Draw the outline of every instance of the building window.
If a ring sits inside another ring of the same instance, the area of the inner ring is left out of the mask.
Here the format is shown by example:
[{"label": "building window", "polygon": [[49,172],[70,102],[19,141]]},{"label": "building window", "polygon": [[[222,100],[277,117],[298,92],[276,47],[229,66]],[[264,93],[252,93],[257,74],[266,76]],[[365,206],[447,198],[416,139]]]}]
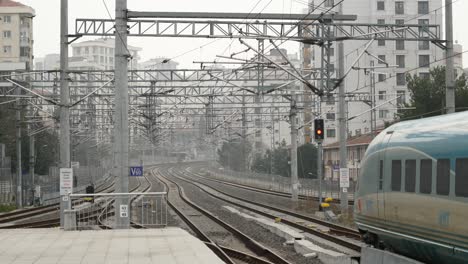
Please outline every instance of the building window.
[{"label": "building window", "polygon": [[361,129],[356,129],[355,131],[355,135],[358,136],[360,136],[362,134]]},{"label": "building window", "polygon": [[384,55],[378,55],[378,64],[386,64],[386,56]]},{"label": "building window", "polygon": [[334,5],[334,0],[326,0],[325,3],[325,7],[333,7]]},{"label": "building window", "polygon": [[424,159],[420,161],[420,193],[429,194],[431,193],[432,187],[432,160],[430,159]]},{"label": "building window", "polygon": [[[333,47],[332,49],[331,46],[328,50],[329,54],[331,57],[334,56],[335,51]],[[328,53],[327,54],[328,56]]]},{"label": "building window", "polygon": [[395,14],[399,15],[403,15],[404,13],[404,2],[402,1],[396,1],[395,4]]},{"label": "building window", "polygon": [[398,68],[405,68],[405,55],[396,55],[396,63],[398,66]]},{"label": "building window", "polygon": [[391,177],[391,190],[394,191],[400,191],[401,189],[401,172],[402,168],[401,164],[401,160],[392,160]]},{"label": "building window", "polygon": [[405,50],[405,41],[403,40],[397,40],[395,41],[396,49],[397,50]]},{"label": "building window", "polygon": [[98,52],[98,47],[94,46],[96,47],[93,47],[93,54],[97,54]]},{"label": "building window", "polygon": [[8,54],[12,52],[11,51],[12,47],[10,46],[3,46],[3,52]]},{"label": "building window", "polygon": [[428,41],[420,41],[419,40],[418,45],[419,50],[429,50],[430,42]]},{"label": "building window", "polygon": [[468,197],[468,187],[467,189],[468,183],[468,158],[465,158],[461,159],[457,159],[456,162],[456,182],[455,187],[456,185],[455,192],[456,196],[467,197]]},{"label": "building window", "polygon": [[327,136],[327,138],[335,138],[336,136],[336,130],[334,129],[328,129],[326,130]]},{"label": "building window", "polygon": [[261,137],[262,136],[261,131],[262,130],[256,130],[255,133],[255,137]]},{"label": "building window", "polygon": [[378,95],[379,93],[379,100],[386,100],[386,91],[379,91]]},{"label": "building window", "polygon": [[406,85],[405,74],[403,73],[396,73],[396,83],[398,86],[402,86]]},{"label": "building window", "polygon": [[10,24],[11,22],[11,16],[7,15],[3,17],[3,22],[7,24]]},{"label": "building window", "polygon": [[89,47],[85,47],[85,54],[89,54]]},{"label": "building window", "polygon": [[405,92],[406,91],[398,90],[397,92],[398,100],[397,98],[397,103],[398,105],[402,105],[406,103]]},{"label": "building window", "polygon": [[429,59],[430,59],[429,55],[419,55],[419,67],[429,67],[430,64]]},{"label": "building window", "polygon": [[[379,39],[378,42],[378,46],[385,46],[385,40],[383,40]],[[378,19],[377,22],[377,24],[384,25],[385,23],[385,19]]]},{"label": "building window", "polygon": [[3,38],[11,38],[11,31],[7,30],[8,31],[3,31]]},{"label": "building window", "polygon": [[20,47],[20,57],[29,57],[30,55],[30,48],[28,47]]},{"label": "building window", "polygon": [[327,95],[326,101],[326,105],[333,105],[335,104],[335,100],[334,96],[330,95],[328,97]]},{"label": "building window", "polygon": [[447,195],[449,194],[450,186],[450,160],[448,159],[440,159],[438,160],[437,161],[437,172],[436,189],[436,193],[439,195]]},{"label": "building window", "polygon": [[335,114],[336,113],[326,113],[326,119],[329,120],[335,120],[336,119]]},{"label": "building window", "polygon": [[406,160],[405,165],[405,191],[408,192],[415,192],[416,178],[416,160]]},{"label": "building window", "polygon": [[386,74],[378,74],[378,82],[384,82],[386,79]]},{"label": "building window", "polygon": [[382,119],[386,119],[388,115],[388,110],[379,110],[379,118]]},{"label": "building window", "polygon": [[427,1],[418,1],[418,14],[428,14],[429,12],[429,2]]},{"label": "building window", "polygon": [[381,11],[385,10],[385,2],[383,1],[377,1],[377,10]]},{"label": "building window", "polygon": [[420,74],[419,72],[419,78],[424,79],[430,79],[430,73],[425,72],[421,72]]},{"label": "building window", "polygon": [[395,22],[395,24],[400,25],[404,25],[405,23],[404,24],[404,19],[396,19]]},{"label": "building window", "polygon": [[428,28],[427,25],[429,25],[429,19],[418,19],[418,23],[421,27],[419,29],[419,33],[420,37],[428,37],[429,26]]}]

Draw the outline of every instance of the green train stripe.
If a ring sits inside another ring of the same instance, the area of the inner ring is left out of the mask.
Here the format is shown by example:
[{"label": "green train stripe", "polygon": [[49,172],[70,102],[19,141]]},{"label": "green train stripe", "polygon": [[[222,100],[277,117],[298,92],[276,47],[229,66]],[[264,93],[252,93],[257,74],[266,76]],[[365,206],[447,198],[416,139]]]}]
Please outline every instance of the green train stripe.
[{"label": "green train stripe", "polygon": [[403,224],[410,227],[415,229],[419,229],[427,232],[428,231],[432,233],[434,232],[439,233],[444,235],[453,236],[466,240],[468,240],[468,236],[450,232],[442,231],[424,227],[418,226],[413,225],[405,223],[397,222],[389,220],[384,220],[380,218],[369,216],[364,215],[360,214],[361,215],[356,215],[356,217],[364,217],[380,222],[385,221],[386,224],[388,224],[399,227]]},{"label": "green train stripe", "polygon": [[[449,243],[454,244],[454,243],[458,246],[465,248],[468,242],[468,238],[456,234],[450,233],[446,234],[451,237],[443,237],[435,233],[442,233],[435,230],[424,228],[414,226],[405,224],[405,227],[401,223],[397,225],[385,223],[378,222],[369,217],[365,216],[355,216],[357,221],[366,222],[370,225],[374,225],[375,226],[383,229],[387,229],[398,233],[398,230],[404,230],[412,234],[432,241],[436,241],[440,243]],[[461,240],[453,238],[452,237],[458,237],[465,238],[464,240]],[[422,229],[427,232],[415,230],[416,229]]]}]

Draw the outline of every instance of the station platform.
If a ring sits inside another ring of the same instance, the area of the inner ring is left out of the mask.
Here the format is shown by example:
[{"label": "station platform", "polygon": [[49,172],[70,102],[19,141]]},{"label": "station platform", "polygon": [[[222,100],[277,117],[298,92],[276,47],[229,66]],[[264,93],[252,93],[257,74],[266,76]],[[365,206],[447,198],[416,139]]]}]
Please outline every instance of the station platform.
[{"label": "station platform", "polygon": [[47,264],[58,263],[62,264],[87,263],[110,263],[114,264],[125,263],[164,263],[189,264],[224,263],[201,241],[182,229],[169,227],[161,229],[98,230],[76,231],[64,231],[58,228],[50,229],[11,229],[0,230],[0,264],[27,264],[31,263],[38,264]]}]

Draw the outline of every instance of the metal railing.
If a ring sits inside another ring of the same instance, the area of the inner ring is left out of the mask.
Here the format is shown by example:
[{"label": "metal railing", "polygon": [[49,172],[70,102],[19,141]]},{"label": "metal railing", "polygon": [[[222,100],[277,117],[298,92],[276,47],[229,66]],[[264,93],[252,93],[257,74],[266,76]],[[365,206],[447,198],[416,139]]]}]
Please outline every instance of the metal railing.
[{"label": "metal railing", "polygon": [[[168,213],[167,202],[167,192],[146,192],[144,193],[107,193],[85,194],[68,194],[69,210],[66,211],[65,220],[66,230],[72,230],[121,228],[118,225],[117,217],[128,218],[132,226],[136,227],[153,228],[159,228],[167,226]],[[121,201],[120,208],[115,208],[117,199]]]}]

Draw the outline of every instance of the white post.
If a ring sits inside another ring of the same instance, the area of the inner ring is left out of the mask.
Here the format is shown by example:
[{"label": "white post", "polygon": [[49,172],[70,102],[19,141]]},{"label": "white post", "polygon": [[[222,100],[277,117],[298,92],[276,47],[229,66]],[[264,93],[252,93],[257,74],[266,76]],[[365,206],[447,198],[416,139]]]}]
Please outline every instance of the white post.
[{"label": "white post", "polygon": [[[129,106],[128,93],[128,58],[132,55],[127,52],[127,0],[116,0],[115,30],[115,91],[115,108],[114,143],[116,184],[115,192],[122,193],[128,193],[129,155],[129,133],[128,110]],[[120,205],[128,205],[128,197],[122,197],[117,199],[115,208],[116,212],[116,228],[129,228],[129,217],[120,217]]]}]

